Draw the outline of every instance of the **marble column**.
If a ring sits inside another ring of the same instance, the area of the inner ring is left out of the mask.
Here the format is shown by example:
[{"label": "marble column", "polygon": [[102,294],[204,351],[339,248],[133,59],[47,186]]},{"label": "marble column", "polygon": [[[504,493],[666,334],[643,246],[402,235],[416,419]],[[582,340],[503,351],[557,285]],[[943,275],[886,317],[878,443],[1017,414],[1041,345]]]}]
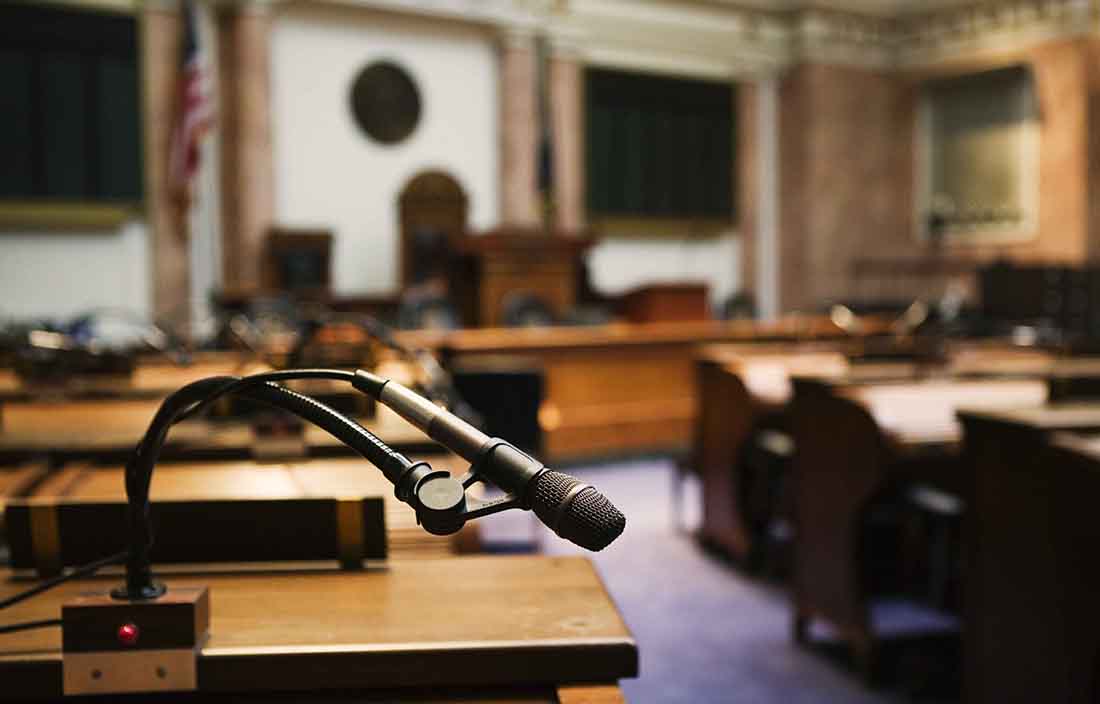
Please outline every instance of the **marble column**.
[{"label": "marble column", "polygon": [[175,322],[183,324],[189,319],[189,264],[186,219],[186,213],[171,182],[169,164],[178,95],[178,72],[182,26],[181,16],[175,3],[150,1],[142,4],[140,28],[141,37],[142,95],[144,131],[144,163],[145,203],[151,248],[153,308],[154,316],[171,318]]},{"label": "marble column", "polygon": [[500,49],[500,175],[501,179],[500,208],[502,226],[536,227],[540,222],[537,186],[537,156],[539,124],[537,106],[537,76],[536,55],[533,36],[523,32],[509,32],[504,36]]},{"label": "marble column", "polygon": [[218,16],[220,79],[219,122],[221,129],[221,160],[223,247],[223,279],[227,288],[253,289],[261,286],[261,261],[264,239],[274,219],[274,188],[270,94],[270,48],[271,16],[267,3],[247,1],[221,7]]},{"label": "marble column", "polygon": [[577,53],[565,47],[553,47],[548,69],[551,127],[553,139],[553,174],[557,227],[565,231],[580,231],[585,224],[584,103],[584,87],[583,66]]}]

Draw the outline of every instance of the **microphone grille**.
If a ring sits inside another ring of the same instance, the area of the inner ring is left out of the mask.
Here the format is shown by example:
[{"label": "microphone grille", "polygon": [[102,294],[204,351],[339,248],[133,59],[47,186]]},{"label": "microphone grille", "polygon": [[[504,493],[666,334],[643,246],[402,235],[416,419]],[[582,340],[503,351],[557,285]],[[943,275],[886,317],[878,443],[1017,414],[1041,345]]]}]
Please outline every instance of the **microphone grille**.
[{"label": "microphone grille", "polygon": [[537,479],[531,506],[538,517],[561,537],[592,551],[602,550],[619,536],[625,528],[626,517],[599,491],[564,473],[551,470],[542,473]]}]

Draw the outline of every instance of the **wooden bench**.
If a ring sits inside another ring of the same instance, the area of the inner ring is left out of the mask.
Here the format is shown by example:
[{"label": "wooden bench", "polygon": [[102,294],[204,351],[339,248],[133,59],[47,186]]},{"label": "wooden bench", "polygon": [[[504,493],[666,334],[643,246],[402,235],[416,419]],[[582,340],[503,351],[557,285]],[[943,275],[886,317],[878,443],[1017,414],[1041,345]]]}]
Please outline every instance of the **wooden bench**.
[{"label": "wooden bench", "polygon": [[1096,557],[1100,550],[1100,524],[1095,520],[1100,481],[1100,404],[1092,402],[1006,410],[969,411],[962,413],[969,484],[972,492],[965,530],[964,689],[967,702],[1030,701],[1094,702],[1100,667],[1100,573]]},{"label": "wooden bench", "polygon": [[849,384],[798,380],[792,410],[792,427],[796,450],[793,465],[794,505],[796,536],[792,582],[795,639],[802,643],[807,637],[810,619],[820,618],[832,624],[852,645],[861,669],[870,674],[874,660],[875,636],[869,597],[862,583],[858,546],[864,511],[873,499],[892,483],[922,483],[965,498],[965,488],[958,460],[960,431],[954,414],[966,406],[1015,407],[1042,405],[1048,392],[1042,380],[928,381]]}]

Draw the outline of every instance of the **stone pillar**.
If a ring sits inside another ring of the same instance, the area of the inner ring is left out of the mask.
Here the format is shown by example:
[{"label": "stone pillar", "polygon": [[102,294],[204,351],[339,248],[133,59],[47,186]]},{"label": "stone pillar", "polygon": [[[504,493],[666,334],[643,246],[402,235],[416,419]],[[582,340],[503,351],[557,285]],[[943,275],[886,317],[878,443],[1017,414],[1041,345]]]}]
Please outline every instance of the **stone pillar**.
[{"label": "stone pillar", "polygon": [[1087,116],[1086,120],[1088,185],[1086,196],[1088,205],[1087,240],[1087,258],[1092,260],[1100,259],[1100,39],[1091,37],[1083,41],[1086,56],[1087,78],[1086,84],[1087,98]]},{"label": "stone pillar", "polygon": [[140,28],[141,35],[142,99],[144,118],[144,163],[145,203],[151,248],[153,308],[153,315],[169,317],[175,322],[184,323],[189,319],[189,267],[186,214],[171,180],[169,165],[172,139],[178,100],[178,76],[182,22],[176,3],[148,1],[142,4]]},{"label": "stone pillar", "polygon": [[745,81],[736,86],[735,108],[737,132],[735,136],[736,144],[736,168],[735,181],[737,189],[735,194],[737,227],[739,242],[739,268],[740,274],[739,289],[758,298],[758,283],[756,279],[757,209],[759,198],[757,140],[757,103],[755,82]]},{"label": "stone pillar", "polygon": [[584,91],[583,67],[577,54],[565,47],[553,47],[548,69],[551,129],[553,140],[553,165],[554,195],[556,202],[557,227],[566,231],[578,231],[585,226]]},{"label": "stone pillar", "polygon": [[501,225],[506,226],[534,227],[540,224],[537,186],[537,149],[538,143],[537,78],[536,55],[533,37],[527,33],[509,32],[503,39],[500,51],[500,105],[501,161],[500,168],[501,186],[500,197]]},{"label": "stone pillar", "polygon": [[775,318],[783,309],[782,288],[785,245],[780,239],[781,187],[779,128],[780,114],[778,78],[766,77],[759,81],[752,92],[754,107],[754,161],[757,198],[754,209],[755,233],[753,252],[755,271],[755,296],[759,316],[765,319]]},{"label": "stone pillar", "polygon": [[226,6],[219,10],[218,23],[220,70],[219,122],[221,130],[221,161],[223,244],[223,279],[227,288],[255,289],[261,286],[261,260],[265,236],[274,219],[274,186],[270,97],[270,48],[271,18],[267,3],[252,1]]}]

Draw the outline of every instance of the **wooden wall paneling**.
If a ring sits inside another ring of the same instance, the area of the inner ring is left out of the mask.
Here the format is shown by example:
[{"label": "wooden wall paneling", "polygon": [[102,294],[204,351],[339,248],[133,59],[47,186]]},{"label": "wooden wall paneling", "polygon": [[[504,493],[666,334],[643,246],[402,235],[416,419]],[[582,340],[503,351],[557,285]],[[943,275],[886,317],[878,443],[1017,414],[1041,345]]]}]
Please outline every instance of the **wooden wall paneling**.
[{"label": "wooden wall paneling", "polygon": [[685,449],[691,435],[695,402],[695,380],[689,350],[680,345],[648,345],[636,347],[611,347],[547,352],[542,353],[548,400],[560,422],[545,431],[545,448],[551,458],[563,458],[658,449]]},{"label": "wooden wall paneling", "polygon": [[723,322],[712,321],[523,329],[489,329],[400,333],[403,344],[437,350],[443,356],[458,362],[488,355],[521,355],[539,364],[545,371],[547,387],[543,417],[547,454],[551,461],[586,459],[600,456],[658,450],[682,452],[692,443],[697,397],[694,361],[699,345],[722,343],[762,345],[811,340],[851,340],[824,318],[796,318],[764,324],[751,321]]}]

